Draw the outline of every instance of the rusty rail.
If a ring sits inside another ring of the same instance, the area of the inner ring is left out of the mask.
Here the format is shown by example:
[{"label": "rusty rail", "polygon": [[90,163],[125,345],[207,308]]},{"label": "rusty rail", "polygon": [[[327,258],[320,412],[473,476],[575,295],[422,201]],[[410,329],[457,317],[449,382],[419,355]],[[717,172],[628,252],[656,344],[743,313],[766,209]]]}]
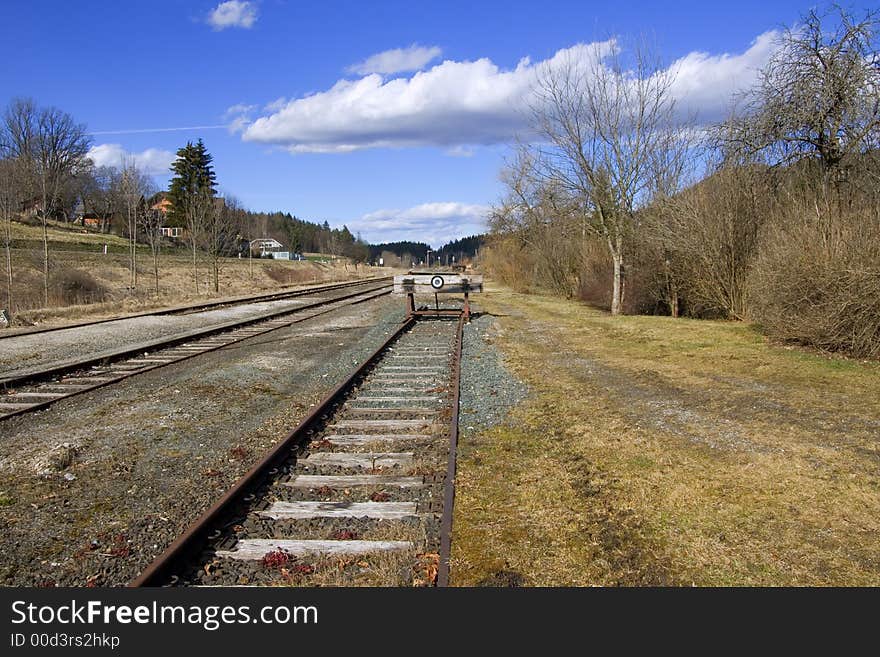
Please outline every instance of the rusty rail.
[{"label": "rusty rail", "polygon": [[183,314],[208,310],[213,308],[294,298],[320,292],[331,291],[342,288],[388,280],[393,277],[385,276],[309,287],[250,296],[229,297],[225,299],[188,305],[170,307],[102,319],[57,326],[26,330],[11,329],[14,332],[0,331],[0,340],[84,327],[129,319],[152,316]]},{"label": "rusty rail", "polygon": [[159,586],[169,578],[176,566],[203,546],[208,532],[212,529],[214,521],[246,495],[247,491],[260,485],[270,476],[270,470],[289,458],[289,450],[301,445],[307,437],[309,430],[323,421],[323,416],[347,393],[349,389],[381,356],[388,346],[413,324],[415,320],[409,319],[402,323],[374,352],[331,392],[280,442],[255,465],[230,489],[161,554],[135,579],[130,583],[129,587]]},{"label": "rusty rail", "polygon": [[[84,389],[74,389],[60,397],[45,401],[29,404],[27,408],[0,413],[0,421],[46,408],[60,401],[118,383],[128,378],[142,374],[208,353],[226,348],[234,344],[275,331],[339,310],[339,306],[294,319],[286,323],[240,339],[234,342],[220,345],[177,357],[164,363],[158,363],[133,371],[118,374],[108,381],[95,383]],[[23,376],[19,379],[5,380],[0,380],[0,389],[7,390],[10,385],[21,386],[84,369],[89,365],[112,363],[141,353],[145,350],[141,346],[118,354],[101,357],[88,362],[64,366]],[[286,311],[280,314],[297,314],[301,311],[308,310],[352,299],[356,300],[343,306],[346,307],[366,302],[388,295],[390,291],[379,289],[361,291],[333,299],[317,302]],[[195,339],[201,339],[243,326],[270,320],[272,316],[260,319],[252,318],[241,323],[217,327],[198,333]],[[192,333],[160,344],[158,348],[151,346],[150,351],[160,353],[164,349],[194,340]]]},{"label": "rusty rail", "polygon": [[457,462],[458,429],[459,419],[461,365],[463,330],[466,317],[465,312],[459,315],[456,337],[455,350],[453,357],[453,374],[452,379],[454,387],[452,413],[449,438],[449,447],[446,478],[444,489],[443,515],[441,520],[440,535],[441,540],[437,581],[437,587],[445,587],[449,585],[449,579],[453,516]]},{"label": "rusty rail", "polygon": [[255,324],[287,315],[293,314],[378,291],[383,288],[379,287],[355,292],[342,296],[315,302],[300,306],[278,310],[247,318],[191,331],[184,334],[141,344],[111,353],[84,359],[49,368],[11,376],[0,376],[0,388],[5,389],[11,386],[19,386],[43,380],[98,365],[102,365],[145,352],[153,352],[187,342],[213,336],[234,329]]}]

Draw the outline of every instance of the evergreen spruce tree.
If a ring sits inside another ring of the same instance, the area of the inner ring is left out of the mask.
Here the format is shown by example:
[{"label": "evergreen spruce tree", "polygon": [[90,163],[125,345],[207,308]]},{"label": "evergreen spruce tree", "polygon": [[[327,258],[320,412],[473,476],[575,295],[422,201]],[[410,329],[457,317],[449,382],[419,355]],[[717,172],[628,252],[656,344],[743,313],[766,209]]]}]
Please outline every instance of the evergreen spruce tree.
[{"label": "evergreen spruce tree", "polygon": [[207,151],[203,142],[200,138],[196,144],[189,143],[177,151],[177,157],[171,168],[174,174],[169,187],[169,199],[172,205],[169,215],[171,225],[186,226],[193,257],[193,271],[195,291],[199,292],[197,261],[197,247],[209,213],[215,211],[213,198],[216,192],[216,176],[212,166],[213,158]]},{"label": "evergreen spruce tree", "polygon": [[175,174],[170,183],[169,192],[169,199],[172,205],[169,215],[170,224],[183,227],[187,225],[187,208],[201,196],[213,197],[216,192],[216,176],[212,164],[213,158],[207,151],[203,142],[200,138],[197,143],[188,142],[186,146],[179,149],[176,154],[177,158],[172,165],[171,170]]}]

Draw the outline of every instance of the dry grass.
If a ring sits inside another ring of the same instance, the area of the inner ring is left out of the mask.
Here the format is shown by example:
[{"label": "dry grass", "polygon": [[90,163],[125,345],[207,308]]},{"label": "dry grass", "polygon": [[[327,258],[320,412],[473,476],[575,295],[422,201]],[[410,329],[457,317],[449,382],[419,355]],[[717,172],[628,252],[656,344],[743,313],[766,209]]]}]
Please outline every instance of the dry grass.
[{"label": "dry grass", "polygon": [[[49,233],[50,249],[53,243],[60,246],[71,245],[92,245],[101,249],[105,243],[110,247],[128,248],[129,243],[127,238],[111,234],[103,234],[86,230],[81,227],[49,220]],[[18,241],[37,242],[42,246],[43,230],[40,224],[30,225],[14,221],[11,225],[12,240]],[[149,249],[145,246],[141,246],[145,250]]]},{"label": "dry grass", "polygon": [[457,584],[495,584],[513,578],[532,585],[651,584],[744,585],[880,585],[880,453],[878,449],[880,366],[771,346],[747,325],[654,317],[613,317],[578,304],[494,289],[482,299],[487,310],[502,315],[500,345],[512,370],[532,387],[532,395],[512,413],[506,425],[463,439],[457,492],[453,574]]},{"label": "dry grass", "polygon": [[[102,254],[102,245],[106,242],[115,247],[127,247],[127,240],[114,236],[54,229],[49,232],[53,245],[50,268],[53,285],[49,308],[42,308],[42,251],[30,248],[12,250],[15,270],[14,293],[14,322],[20,325],[105,317],[214,298],[252,294],[294,285],[302,285],[380,275],[389,271],[348,264],[342,259],[325,263],[312,261],[286,261],[228,258],[221,261],[219,294],[214,294],[211,272],[207,262],[199,262],[199,294],[194,291],[191,256],[182,251],[165,251],[159,257],[160,294],[156,296],[151,254],[140,252],[138,260],[138,284],[135,290],[129,289],[129,259],[126,253],[114,252]],[[101,290],[100,294],[73,294],[64,286],[76,272],[87,272],[94,290]],[[41,228],[15,223],[13,227],[17,240],[41,240]],[[0,304],[5,303],[5,277],[0,282]],[[71,304],[80,299],[101,300],[97,303]],[[77,249],[63,249],[68,243]]]}]

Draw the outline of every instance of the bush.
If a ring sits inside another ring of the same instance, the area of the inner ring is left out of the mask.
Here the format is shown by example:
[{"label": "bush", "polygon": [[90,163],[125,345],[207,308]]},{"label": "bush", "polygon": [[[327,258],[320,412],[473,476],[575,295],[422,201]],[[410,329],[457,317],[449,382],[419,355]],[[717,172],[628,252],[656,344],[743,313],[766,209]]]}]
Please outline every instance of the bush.
[{"label": "bush", "polygon": [[773,218],[761,235],[759,255],[748,282],[751,313],[771,337],[833,351],[842,351],[858,357],[880,358],[880,190],[875,186],[880,173],[880,162],[873,157],[863,159],[861,167],[836,184],[823,185],[820,173],[804,169],[799,176],[789,178],[780,186]]},{"label": "bush", "polygon": [[65,268],[55,270],[50,277],[50,294],[55,305],[74,305],[96,303],[106,301],[108,290],[91,276],[88,272],[79,269]]},{"label": "bush", "polygon": [[310,269],[298,266],[288,266],[278,263],[273,263],[265,267],[266,274],[273,280],[281,284],[288,285],[306,282],[312,282],[314,279],[314,272]]},{"label": "bush", "polygon": [[768,231],[750,279],[751,314],[771,337],[832,351],[842,351],[858,357],[880,358],[880,231],[877,219],[869,220],[864,216],[839,217],[835,222],[836,227],[834,240],[829,244],[825,228],[803,215],[801,221],[790,220]]},{"label": "bush", "polygon": [[534,269],[534,257],[531,252],[521,245],[516,235],[498,235],[492,237],[489,243],[482,251],[482,264],[485,270],[501,283],[508,286],[518,292],[528,293],[535,284],[533,273]]}]

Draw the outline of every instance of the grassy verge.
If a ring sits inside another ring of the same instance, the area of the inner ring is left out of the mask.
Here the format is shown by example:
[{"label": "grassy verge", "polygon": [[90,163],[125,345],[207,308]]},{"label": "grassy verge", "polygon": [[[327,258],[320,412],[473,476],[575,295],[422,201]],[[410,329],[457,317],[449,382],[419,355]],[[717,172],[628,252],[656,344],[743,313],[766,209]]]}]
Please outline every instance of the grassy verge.
[{"label": "grassy verge", "polygon": [[612,317],[579,304],[492,288],[481,300],[500,325],[499,346],[510,369],[531,387],[531,395],[511,413],[506,424],[463,438],[457,492],[453,560],[454,581],[459,584],[593,585],[693,584],[708,585],[880,585],[880,408],[877,403],[880,366],[772,346],[743,324],[650,317]]},{"label": "grassy verge", "polygon": [[[128,238],[110,234],[103,234],[87,230],[79,226],[50,221],[48,233],[50,251],[68,251],[101,252],[106,244],[110,253],[128,253],[129,245]],[[43,234],[41,226],[33,226],[13,221],[11,225],[12,231],[12,248],[23,250],[31,249],[41,251],[43,247]],[[139,244],[137,248],[139,253],[147,254],[151,251],[147,245]]]},{"label": "grassy verge", "polygon": [[[62,225],[50,227],[50,292],[48,309],[43,304],[43,279],[42,228],[13,222],[13,320],[16,325],[64,321],[103,317],[202,300],[207,297],[221,297],[251,294],[283,287],[352,279],[387,274],[388,270],[382,270],[349,264],[346,259],[335,259],[325,263],[314,261],[285,261],[268,259],[224,258],[220,261],[219,293],[214,293],[211,267],[204,254],[198,253],[198,293],[194,284],[191,255],[186,248],[162,248],[159,260],[159,293],[156,294],[152,258],[148,248],[142,245],[138,248],[138,279],[136,289],[130,289],[128,241],[120,236],[83,232],[81,228]],[[0,280],[0,308],[6,304],[6,279],[4,275]],[[108,244],[108,254],[102,252],[104,243]]]}]

